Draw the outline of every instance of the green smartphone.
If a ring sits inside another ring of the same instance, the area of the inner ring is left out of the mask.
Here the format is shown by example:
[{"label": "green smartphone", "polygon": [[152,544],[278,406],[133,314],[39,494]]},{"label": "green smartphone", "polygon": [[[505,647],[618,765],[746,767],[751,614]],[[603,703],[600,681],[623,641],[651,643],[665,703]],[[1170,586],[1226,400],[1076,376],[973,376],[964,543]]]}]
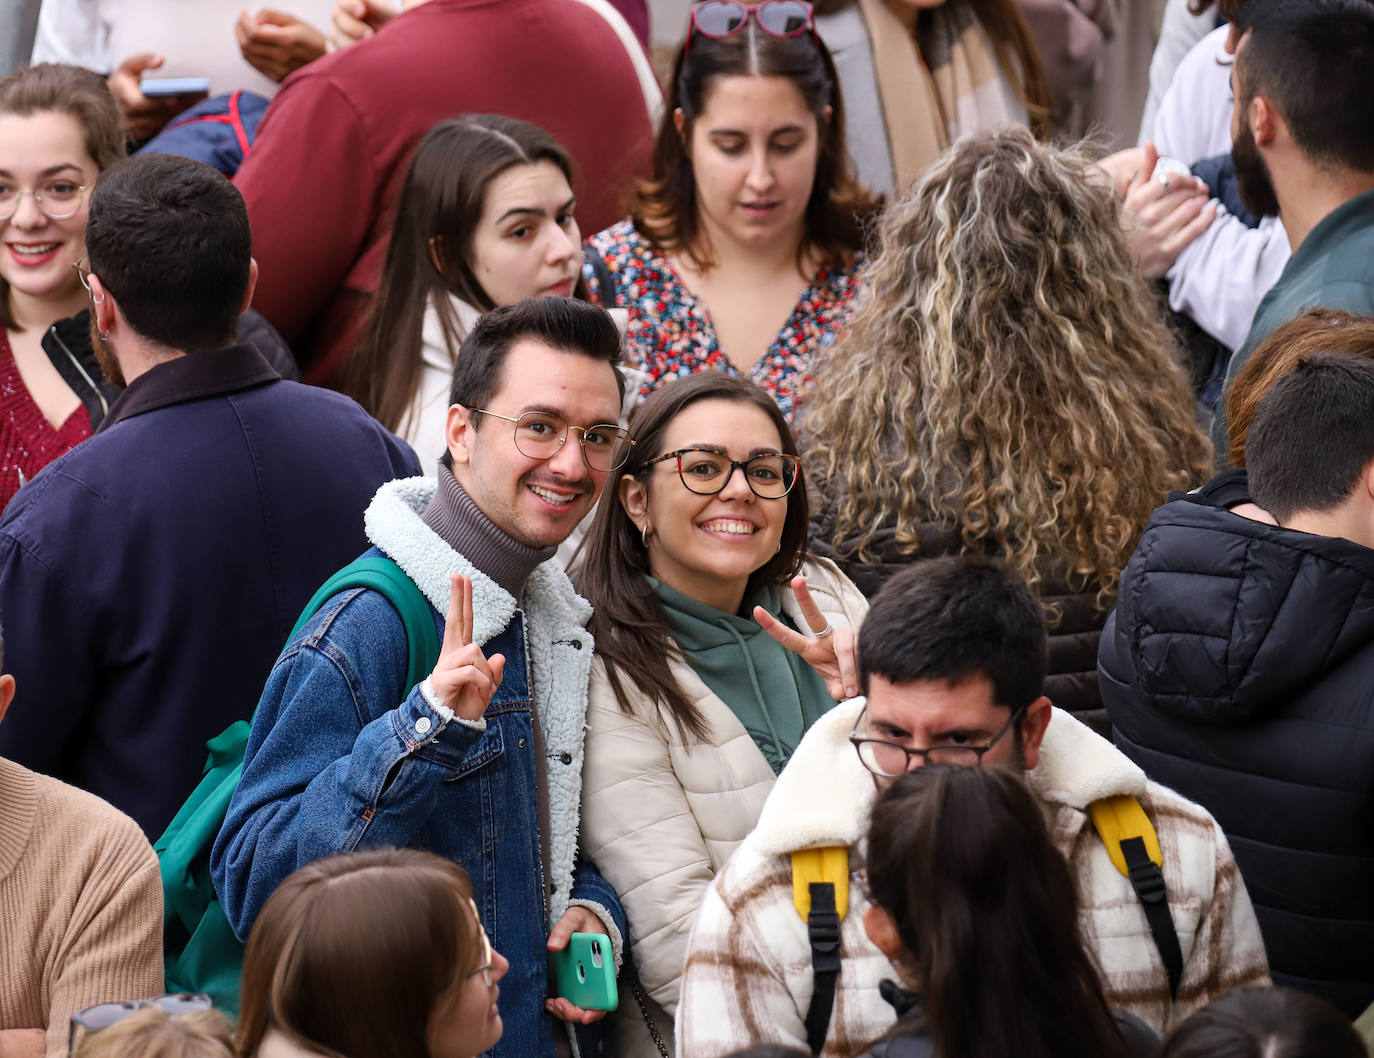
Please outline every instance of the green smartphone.
[{"label": "green smartphone", "polygon": [[618,992],[615,975],[613,950],[609,937],[603,933],[573,932],[565,949],[549,954],[556,995],[585,1010],[615,1011],[618,1006]]}]

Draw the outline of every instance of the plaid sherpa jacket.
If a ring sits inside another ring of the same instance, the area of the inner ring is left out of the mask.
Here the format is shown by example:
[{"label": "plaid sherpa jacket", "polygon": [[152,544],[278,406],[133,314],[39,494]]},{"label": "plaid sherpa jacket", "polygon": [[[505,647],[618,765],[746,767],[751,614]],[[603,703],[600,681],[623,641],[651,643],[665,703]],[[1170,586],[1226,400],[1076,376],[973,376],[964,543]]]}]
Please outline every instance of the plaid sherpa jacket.
[{"label": "plaid sherpa jacket", "polygon": [[[1203,808],[1154,783],[1111,745],[1066,713],[1055,709],[1029,782],[1045,803],[1054,841],[1069,861],[1082,902],[1080,921],[1086,946],[1099,964],[1108,1002],[1165,1032],[1197,1008],[1236,986],[1269,983],[1266,956],[1251,902],[1221,829]],[[811,956],[805,926],[793,906],[790,853],[803,847],[849,845],[851,873],[848,913],[841,926],[842,967],[824,1058],[852,1058],[892,1025],[894,1014],[877,990],[881,979],[894,976],[889,963],[867,938],[860,919],[867,904],[861,870],[863,832],[874,795],[874,784],[846,737],[864,702],[857,699],[832,709],[805,737],[776,784],[756,827],[708,889],[689,943],[676,1025],[678,1058],[715,1058],[755,1044],[774,1043],[806,1048],[804,1018],[812,992]],[[1171,1003],[1166,973],[1136,894],[1111,861],[1085,810],[1092,801],[1119,793],[1136,795],[1154,824],[1160,840],[1170,907],[1186,963],[1178,997]]]}]

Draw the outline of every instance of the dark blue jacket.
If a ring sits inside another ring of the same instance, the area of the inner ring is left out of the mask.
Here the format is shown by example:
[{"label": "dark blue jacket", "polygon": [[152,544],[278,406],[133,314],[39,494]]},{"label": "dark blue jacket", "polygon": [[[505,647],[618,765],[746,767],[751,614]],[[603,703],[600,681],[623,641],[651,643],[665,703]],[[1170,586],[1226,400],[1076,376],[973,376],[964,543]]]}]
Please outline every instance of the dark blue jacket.
[{"label": "dark blue jacket", "polygon": [[1214,815],[1228,838],[1256,910],[1275,982],[1320,994],[1354,1017],[1374,1000],[1374,551],[1342,539],[1322,537],[1262,524],[1191,499],[1178,499],[1155,511],[1122,577],[1117,609],[1102,633],[1099,658],[1100,683],[1119,747],[1157,781],[1200,803]]},{"label": "dark blue jacket", "polygon": [[254,350],[235,347],[181,357],[142,374],[118,397],[97,434],[37,474],[11,501],[0,524],[0,613],[6,670],[17,678],[17,698],[0,729],[0,754],[95,793],[132,816],[150,837],[157,837],[198,781],[205,761],[205,742],[235,720],[249,718],[278,653],[301,610],[321,582],[367,547],[361,516],[376,489],[387,480],[419,472],[414,453],[348,398],[282,380]]}]

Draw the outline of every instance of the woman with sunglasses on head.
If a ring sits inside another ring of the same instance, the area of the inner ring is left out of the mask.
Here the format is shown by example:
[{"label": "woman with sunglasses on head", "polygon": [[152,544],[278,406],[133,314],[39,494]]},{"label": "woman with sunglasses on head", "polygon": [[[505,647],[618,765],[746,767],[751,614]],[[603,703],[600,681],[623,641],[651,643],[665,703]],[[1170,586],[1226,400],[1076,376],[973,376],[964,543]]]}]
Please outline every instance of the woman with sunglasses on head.
[{"label": "woman with sunglasses on head", "polygon": [[899,198],[944,149],[964,134],[1011,124],[1029,126],[1038,138],[1049,140],[1053,131],[1054,101],[1041,58],[1017,0],[818,0],[816,26],[833,55],[847,107],[847,147],[860,179],[877,194]]},{"label": "woman with sunglasses on head", "polygon": [[1158,1037],[1142,1020],[1108,1007],[1093,959],[1080,938],[1080,899],[1067,861],[1051,839],[1042,805],[1016,773],[999,767],[928,764],[898,777],[874,803],[866,847],[867,904],[861,921],[869,937],[892,964],[896,979],[881,982],[880,992],[898,1013],[898,1023],[868,1050],[873,1058],[1146,1058],[1157,1052]]},{"label": "woman with sunglasses on head", "polygon": [[75,267],[85,254],[85,230],[90,191],[98,174],[125,154],[125,132],[121,116],[103,77],[75,67],[46,64],[22,69],[0,81],[0,300],[0,508],[43,467],[87,437],[100,422],[113,395],[91,352],[86,320],[87,296]]},{"label": "woman with sunglasses on head", "polygon": [[441,121],[420,141],[403,185],[379,290],[359,348],[349,362],[343,389],[384,425],[414,446],[428,475],[445,450],[444,431],[453,366],[462,341],[480,313],[529,297],[585,295],[570,155],[545,131],[527,122],[498,115],[469,115]]},{"label": "woman with sunglasses on head", "polygon": [[869,294],[845,339],[817,366],[814,393],[802,423],[809,464],[827,502],[812,522],[812,548],[834,558],[870,597],[905,564],[952,553],[1000,554],[1044,600],[1051,623],[1049,697],[1103,731],[1107,724],[1098,688],[1097,644],[1119,577],[1151,513],[1174,489],[1187,489],[1210,478],[1210,447],[1198,427],[1178,343],[1164,326],[1152,294],[1134,268],[1111,188],[1083,149],[1058,150],[1035,140],[1027,129],[1009,128],[967,136],[945,153],[903,199],[888,208],[879,230],[880,249],[867,275]]},{"label": "woman with sunglasses on head", "polygon": [[[697,905],[714,875],[755,823],[769,789],[802,735],[836,700],[858,692],[852,643],[867,604],[833,564],[804,554],[807,499],[791,430],[774,401],[754,383],[717,371],[670,382],[650,395],[632,418],[630,460],[609,478],[576,584],[594,608],[590,628],[598,645],[589,694],[581,840],[585,851],[621,895],[630,921],[630,948],[658,1034],[671,1041],[682,961]],[[621,1001],[633,1018],[638,1004]],[[628,1049],[646,1053],[642,1039]]]},{"label": "woman with sunglasses on head", "polygon": [[803,0],[771,0],[753,7],[726,0],[696,4],[668,86],[667,109],[657,137],[652,178],[638,186],[629,218],[591,238],[585,274],[597,301],[629,309],[628,361],[646,372],[644,394],[665,380],[709,369],[741,374],[761,384],[790,416],[803,390],[813,358],[846,325],[857,292],[863,225],[874,205],[851,175],[845,152],[843,108],[832,58],[815,34],[811,6]]},{"label": "woman with sunglasses on head", "polygon": [[311,863],[290,875],[264,904],[246,947],[237,1033],[240,1058],[312,1058],[325,1055],[352,1058],[472,1058],[496,1045],[504,1028],[497,1008],[498,984],[508,968],[507,960],[492,949],[479,920],[468,875],[454,862],[417,849],[381,849],[334,856]]}]

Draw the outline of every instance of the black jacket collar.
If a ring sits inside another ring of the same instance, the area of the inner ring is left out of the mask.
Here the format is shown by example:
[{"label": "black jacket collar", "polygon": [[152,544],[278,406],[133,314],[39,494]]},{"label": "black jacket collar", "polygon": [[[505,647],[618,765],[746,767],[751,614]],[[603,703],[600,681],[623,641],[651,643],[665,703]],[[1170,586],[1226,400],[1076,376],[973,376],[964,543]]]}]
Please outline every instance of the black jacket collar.
[{"label": "black jacket collar", "polygon": [[256,350],[245,346],[236,345],[223,349],[191,353],[157,365],[135,379],[111,405],[107,416],[97,432],[102,432],[118,422],[149,411],[206,397],[238,391],[268,382],[280,380],[280,376]]}]

